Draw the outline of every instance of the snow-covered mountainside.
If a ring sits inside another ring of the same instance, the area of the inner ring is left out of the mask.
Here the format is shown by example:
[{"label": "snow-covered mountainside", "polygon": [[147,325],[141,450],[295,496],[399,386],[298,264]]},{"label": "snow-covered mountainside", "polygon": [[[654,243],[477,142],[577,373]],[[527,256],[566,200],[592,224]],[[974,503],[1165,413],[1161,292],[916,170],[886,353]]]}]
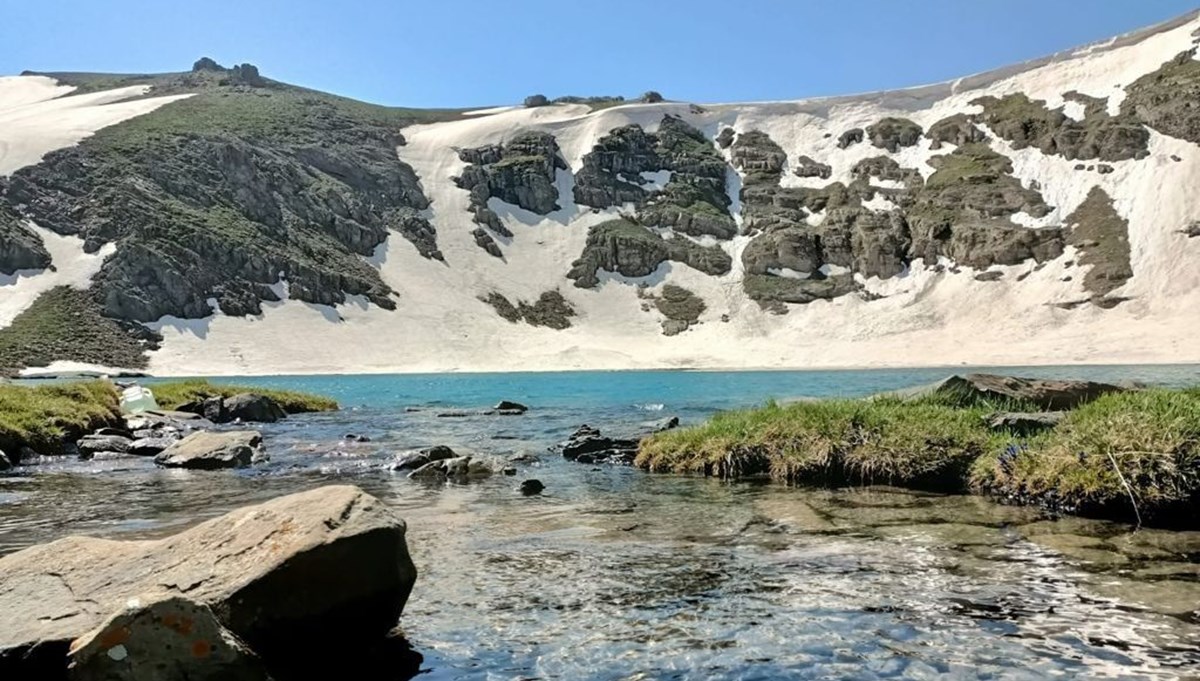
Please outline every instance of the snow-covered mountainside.
[{"label": "snow-covered mountainside", "polygon": [[192,374],[1073,363],[1200,362],[1200,166],[1200,17],[1188,18],[1029,64],[933,86],[876,94],[790,102],[705,105],[671,102],[567,103],[466,112],[397,110],[368,105],[269,81],[247,64],[229,70],[203,59],[189,73],[140,76],[57,74],[0,79],[0,187],[0,367],[146,366],[155,374]]}]

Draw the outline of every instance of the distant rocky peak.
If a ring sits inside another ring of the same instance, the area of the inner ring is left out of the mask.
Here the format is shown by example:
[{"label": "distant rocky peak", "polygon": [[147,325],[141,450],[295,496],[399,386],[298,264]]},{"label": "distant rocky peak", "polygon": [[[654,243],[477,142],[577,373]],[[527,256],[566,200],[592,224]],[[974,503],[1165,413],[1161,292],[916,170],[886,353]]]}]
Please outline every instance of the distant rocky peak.
[{"label": "distant rocky peak", "polygon": [[226,71],[227,69],[209,57],[203,57],[194,62],[192,69],[193,72],[208,71]]}]

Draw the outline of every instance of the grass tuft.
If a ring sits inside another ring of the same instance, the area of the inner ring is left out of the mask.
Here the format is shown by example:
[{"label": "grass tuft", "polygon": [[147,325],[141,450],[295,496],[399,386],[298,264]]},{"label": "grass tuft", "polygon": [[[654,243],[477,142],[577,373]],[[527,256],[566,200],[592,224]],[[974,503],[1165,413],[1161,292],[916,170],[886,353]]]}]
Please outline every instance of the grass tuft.
[{"label": "grass tuft", "polygon": [[242,393],[255,393],[274,399],[289,414],[329,411],[336,411],[339,407],[336,401],[326,397],[294,391],[263,388],[259,387],[213,384],[204,379],[189,379],[191,380],[154,383],[149,385],[155,396],[156,400],[161,408],[171,410],[189,402],[199,401],[212,397],[228,397]]},{"label": "grass tuft", "polygon": [[121,425],[118,392],[112,384],[104,381],[87,381],[34,387],[15,385],[0,385],[0,449],[12,457],[18,455],[22,447],[28,447],[40,454],[52,455],[65,453],[65,444],[101,427]]}]

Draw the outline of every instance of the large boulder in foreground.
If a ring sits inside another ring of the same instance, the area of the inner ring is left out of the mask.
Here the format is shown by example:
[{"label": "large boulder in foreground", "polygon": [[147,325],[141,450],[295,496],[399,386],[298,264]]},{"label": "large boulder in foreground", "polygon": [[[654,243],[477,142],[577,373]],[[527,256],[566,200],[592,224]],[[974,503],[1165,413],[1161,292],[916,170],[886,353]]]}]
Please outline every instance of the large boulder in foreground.
[{"label": "large boulder in foreground", "polygon": [[914,398],[937,395],[969,400],[1014,401],[1025,402],[1045,411],[1056,411],[1069,410],[1092,401],[1105,394],[1126,391],[1124,387],[1088,381],[1024,378],[987,374],[968,374],[964,376],[953,375],[934,384],[895,392],[887,395],[905,398]]},{"label": "large boulder in foreground", "polygon": [[209,470],[246,467],[264,458],[262,450],[262,435],[257,431],[237,431],[217,432],[200,431],[191,434],[168,447],[156,456],[154,460],[155,464],[164,467]]},{"label": "large boulder in foreground", "polygon": [[190,681],[268,681],[269,675],[264,663],[239,639],[222,625],[210,609],[180,596],[155,594],[144,598],[131,599],[125,609],[115,614],[94,630],[73,642],[70,651],[69,673],[71,681],[160,681],[164,679],[186,679]]},{"label": "large boulder in foreground", "polygon": [[224,416],[227,420],[233,421],[273,423],[287,417],[286,411],[272,398],[254,393],[242,393],[223,399]]},{"label": "large boulder in foreground", "polygon": [[70,537],[0,557],[0,679],[65,679],[70,642],[99,627],[109,616],[125,608],[129,600],[146,593],[177,594],[211,609],[223,626],[249,645],[273,670],[289,663],[314,664],[322,653],[347,661],[361,648],[380,645],[398,621],[417,575],[405,543],[405,523],[379,500],[352,486],[329,486],[237,510],[173,536],[153,541],[121,541],[84,537]]}]

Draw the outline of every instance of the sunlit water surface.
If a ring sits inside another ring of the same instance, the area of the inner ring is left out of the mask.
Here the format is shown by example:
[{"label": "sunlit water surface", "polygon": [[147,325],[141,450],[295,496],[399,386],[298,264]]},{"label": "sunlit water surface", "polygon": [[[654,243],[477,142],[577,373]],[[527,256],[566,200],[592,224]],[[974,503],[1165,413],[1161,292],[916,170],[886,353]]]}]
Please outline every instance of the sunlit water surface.
[{"label": "sunlit water surface", "polygon": [[[1186,678],[1200,673],[1200,533],[1163,532],[1081,519],[1047,520],[1036,510],[1001,506],[977,498],[918,494],[883,488],[825,491],[646,474],[632,469],[571,464],[545,450],[583,422],[617,434],[637,432],[644,422],[672,415],[694,423],[718,410],[801,396],[859,395],[935,380],[948,370],[678,373],[673,372],[244,378],[238,382],[311,390],[336,397],[345,408],[337,413],[295,417],[263,428],[271,458],[269,465],[236,472],[157,471],[146,459],[44,463],[0,478],[0,554],[71,533],[126,537],[164,535],[241,505],[332,482],[356,483],[396,507],[409,523],[409,544],[421,575],[402,621],[431,679],[663,679],[899,678],[1032,679],[1049,677],[1155,679]],[[518,466],[518,474],[466,485],[424,485],[383,469],[397,452],[434,444],[498,459],[531,452],[541,461]],[[1200,366],[1006,369],[1006,373],[1138,380],[1175,385],[1200,383]],[[509,398],[533,407],[522,417],[438,418],[439,409],[484,407]],[[515,491],[520,479],[543,480],[546,493],[528,499]],[[370,443],[346,443],[347,433],[370,436]]]}]

